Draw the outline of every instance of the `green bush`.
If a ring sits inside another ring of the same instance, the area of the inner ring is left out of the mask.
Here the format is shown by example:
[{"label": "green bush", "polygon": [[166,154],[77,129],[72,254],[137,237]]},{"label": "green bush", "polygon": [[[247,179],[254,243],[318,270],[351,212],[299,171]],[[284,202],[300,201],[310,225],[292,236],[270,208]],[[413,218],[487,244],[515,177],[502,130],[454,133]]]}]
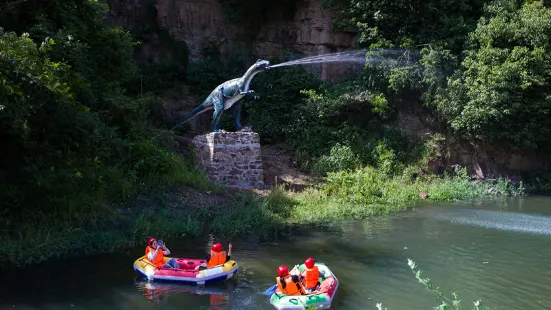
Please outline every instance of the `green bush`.
[{"label": "green bush", "polygon": [[351,170],[355,170],[361,166],[361,162],[359,158],[352,150],[349,146],[338,143],[331,148],[329,155],[322,155],[315,163],[313,167],[314,172],[321,174],[325,174],[329,172],[344,171]]},{"label": "green bush", "polygon": [[142,62],[139,64],[138,71],[128,83],[127,89],[131,93],[137,94],[148,93],[153,93],[157,95],[164,95],[168,90],[175,89],[181,86],[186,79],[187,75],[186,76],[187,69],[186,65],[179,61],[171,60],[166,60],[157,63],[153,62]]},{"label": "green bush", "polygon": [[333,86],[324,87],[319,91],[312,90],[302,91],[307,96],[306,102],[300,105],[286,129],[289,143],[295,148],[299,165],[304,170],[312,170],[320,174],[341,169],[352,169],[359,168],[364,165],[372,165],[388,174],[399,173],[405,164],[417,161],[420,155],[415,149],[415,145],[409,142],[401,130],[392,124],[391,107],[385,96],[380,93],[373,93],[365,89],[362,81],[352,81]]}]

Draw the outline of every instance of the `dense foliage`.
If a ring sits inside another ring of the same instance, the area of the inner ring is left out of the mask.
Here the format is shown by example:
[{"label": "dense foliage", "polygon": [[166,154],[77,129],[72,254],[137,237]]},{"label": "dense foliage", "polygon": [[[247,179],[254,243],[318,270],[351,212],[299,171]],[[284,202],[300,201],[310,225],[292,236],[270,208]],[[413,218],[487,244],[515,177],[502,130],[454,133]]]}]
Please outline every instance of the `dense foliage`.
[{"label": "dense foliage", "polygon": [[134,44],[129,33],[119,28],[107,28],[103,22],[108,7],[95,1],[77,1],[30,2],[20,1],[3,7],[0,27],[0,133],[2,144],[0,151],[0,203],[2,207],[1,235],[5,236],[20,229],[22,225],[36,223],[52,216],[50,224],[55,225],[58,220],[69,226],[77,220],[84,223],[107,203],[119,198],[126,198],[156,182],[166,183],[186,178],[187,164],[169,148],[167,133],[150,127],[148,117],[151,107],[158,104],[158,98],[147,93],[137,95],[126,92],[125,87],[137,73],[133,58]]},{"label": "dense foliage", "polygon": [[[418,97],[438,111],[444,123],[448,124],[455,135],[480,142],[502,141],[514,147],[522,148],[542,146],[548,143],[549,119],[549,8],[546,2],[506,0],[466,2],[462,1],[412,2],[349,0],[326,0],[326,4],[341,11],[343,18],[336,24],[357,27],[359,34],[359,43],[374,49],[405,48],[422,51],[417,65],[393,67],[386,64],[384,76],[390,88],[386,88],[383,81],[378,88],[388,94],[392,91],[402,92],[406,90],[418,92]],[[375,74],[381,69],[368,64],[368,70]]]}]

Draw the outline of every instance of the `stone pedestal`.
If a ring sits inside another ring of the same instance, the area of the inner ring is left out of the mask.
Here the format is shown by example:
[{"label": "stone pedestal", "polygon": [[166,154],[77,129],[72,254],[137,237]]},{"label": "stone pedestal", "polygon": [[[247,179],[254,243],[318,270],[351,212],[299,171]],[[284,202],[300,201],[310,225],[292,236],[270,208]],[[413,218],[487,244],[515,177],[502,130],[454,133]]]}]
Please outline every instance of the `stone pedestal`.
[{"label": "stone pedestal", "polygon": [[196,136],[193,140],[196,154],[196,164],[207,172],[208,177],[216,183],[224,186],[236,188],[260,188],[264,187],[263,176],[263,168],[261,156],[260,139],[258,134],[251,131],[240,131],[238,132],[219,132]]}]

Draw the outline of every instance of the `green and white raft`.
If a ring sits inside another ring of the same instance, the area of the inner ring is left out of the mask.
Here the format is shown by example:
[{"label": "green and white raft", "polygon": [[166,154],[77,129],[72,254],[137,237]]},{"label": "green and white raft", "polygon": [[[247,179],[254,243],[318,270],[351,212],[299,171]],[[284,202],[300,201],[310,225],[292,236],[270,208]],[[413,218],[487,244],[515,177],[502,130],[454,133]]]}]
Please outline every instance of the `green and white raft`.
[{"label": "green and white raft", "polygon": [[[312,294],[289,296],[277,290],[270,296],[270,302],[277,310],[306,309],[314,305],[315,309],[329,309],[337,290],[339,284],[338,280],[328,267],[324,264],[319,262],[314,263],[318,267],[320,274],[320,283],[319,288],[311,293]],[[302,264],[298,266],[299,274],[305,269],[305,265]]]}]

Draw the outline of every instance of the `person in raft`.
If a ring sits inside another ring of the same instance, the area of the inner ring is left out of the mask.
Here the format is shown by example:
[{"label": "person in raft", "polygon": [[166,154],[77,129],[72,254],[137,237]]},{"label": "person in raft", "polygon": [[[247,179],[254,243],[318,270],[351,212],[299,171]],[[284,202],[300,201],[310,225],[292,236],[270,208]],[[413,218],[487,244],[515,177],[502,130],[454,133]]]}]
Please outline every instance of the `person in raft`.
[{"label": "person in raft", "polygon": [[148,260],[153,263],[156,267],[161,268],[180,268],[180,267],[176,260],[172,257],[165,265],[164,260],[164,255],[170,255],[170,250],[166,246],[162,240],[157,241],[154,237],[148,240],[148,246],[146,247],[145,254]]},{"label": "person in raft", "polygon": [[231,259],[231,255],[232,245],[230,242],[228,245],[228,252],[224,251],[222,245],[219,243],[214,243],[211,248],[211,251],[207,257],[206,262],[200,265],[195,268],[197,270],[202,270],[220,265],[226,262]]},{"label": "person in raft", "polygon": [[300,276],[300,278],[306,291],[306,292],[310,293],[316,290],[319,284],[319,279],[320,273],[318,268],[315,264],[315,260],[311,257],[308,257],[304,262],[306,268],[303,271]]},{"label": "person in raft", "polygon": [[306,294],[305,290],[303,286],[300,282],[298,275],[291,275],[287,267],[283,265],[277,269],[278,277],[276,277],[277,288],[278,288],[280,292],[289,296],[300,295],[304,295]]}]

